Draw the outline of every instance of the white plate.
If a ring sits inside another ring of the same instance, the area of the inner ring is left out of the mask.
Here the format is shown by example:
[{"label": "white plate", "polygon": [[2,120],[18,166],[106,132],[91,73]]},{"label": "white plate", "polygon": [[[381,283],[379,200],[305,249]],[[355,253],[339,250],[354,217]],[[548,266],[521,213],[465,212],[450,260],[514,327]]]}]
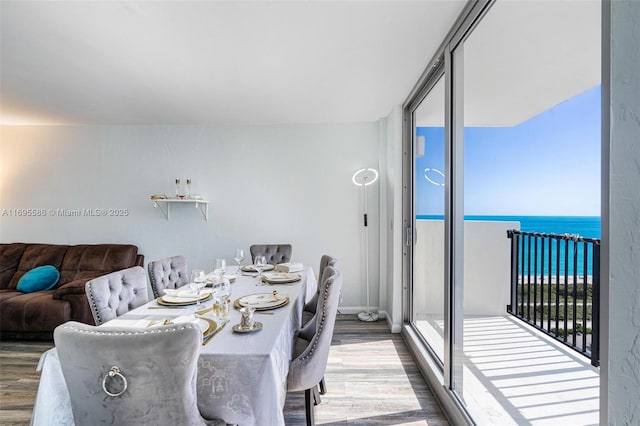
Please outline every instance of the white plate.
[{"label": "white plate", "polygon": [[192,297],[194,301],[196,296],[196,291],[189,288],[184,288],[189,286],[187,284],[187,286],[180,288],[174,289],[170,289],[168,288],[163,290],[164,294],[168,296],[174,297],[187,298]]},{"label": "white plate", "polygon": [[[225,274],[222,279],[226,279],[228,280],[232,283],[236,280],[237,276],[238,275],[232,274]],[[218,281],[216,277],[208,274],[207,279],[207,284],[216,284]]]},{"label": "white plate", "polygon": [[263,276],[263,281],[273,284],[282,283],[289,283],[296,282],[301,280],[301,275],[296,273],[278,272],[274,272],[270,273],[265,273]]},{"label": "white plate", "polygon": [[[163,302],[168,303],[175,303],[179,304],[186,303],[193,303],[197,302],[197,298],[195,296],[191,297],[182,297],[166,295],[162,295],[161,298]],[[200,298],[201,301],[206,299],[210,297],[210,293],[201,293]]]},{"label": "white plate", "polygon": [[[257,272],[257,271],[253,265],[246,265],[242,267],[241,270],[245,272]],[[272,270],[276,267],[274,265],[268,264],[263,268],[263,272]]]},{"label": "white plate", "polygon": [[257,308],[267,308],[279,306],[286,302],[286,295],[280,295],[276,299],[272,293],[260,293],[258,294],[254,294],[242,297],[239,299],[238,304],[242,306],[247,306]]}]

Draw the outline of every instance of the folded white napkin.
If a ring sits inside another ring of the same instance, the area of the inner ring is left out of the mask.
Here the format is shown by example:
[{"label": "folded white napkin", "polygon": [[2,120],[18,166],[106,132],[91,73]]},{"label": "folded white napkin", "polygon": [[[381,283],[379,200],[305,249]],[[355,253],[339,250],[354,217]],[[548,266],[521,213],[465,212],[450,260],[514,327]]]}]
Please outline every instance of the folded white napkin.
[{"label": "folded white napkin", "polygon": [[[105,327],[126,328],[147,328],[163,326],[165,322],[163,318],[153,320],[147,319],[136,319],[116,318],[104,324]],[[198,323],[199,319],[193,315],[185,315],[172,318],[168,318],[172,324],[189,323],[189,322]]]},{"label": "folded white napkin", "polygon": [[275,270],[277,271],[286,272],[298,272],[303,271],[304,266],[302,263],[288,262],[286,263],[282,263],[275,266]]},{"label": "folded white napkin", "polygon": [[[206,275],[207,281],[208,284],[214,283],[212,284],[218,283],[218,279],[214,272],[212,272]],[[237,278],[237,274],[226,274],[226,272],[223,276],[223,279],[226,279],[232,282]]]},{"label": "folded white napkin", "polygon": [[[168,296],[183,298],[190,298],[192,299],[196,297],[197,291],[190,288],[185,288],[188,286],[184,286],[177,289],[163,289],[164,293]],[[200,294],[200,298],[201,298],[212,291],[209,289],[201,289]]]}]

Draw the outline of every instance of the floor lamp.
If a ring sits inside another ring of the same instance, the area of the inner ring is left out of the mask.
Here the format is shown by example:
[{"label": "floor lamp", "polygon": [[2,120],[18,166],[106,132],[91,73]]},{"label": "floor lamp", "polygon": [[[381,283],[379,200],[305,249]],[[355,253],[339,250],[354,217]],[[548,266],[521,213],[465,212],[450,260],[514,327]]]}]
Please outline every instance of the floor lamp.
[{"label": "floor lamp", "polygon": [[367,311],[358,313],[358,318],[362,321],[372,322],[378,320],[379,316],[377,313],[371,312],[370,308],[369,285],[369,256],[368,233],[367,202],[367,192],[366,187],[374,183],[378,177],[378,173],[375,169],[365,168],[356,171],[352,178],[354,184],[362,188],[364,204],[363,220],[364,230],[365,263]]}]

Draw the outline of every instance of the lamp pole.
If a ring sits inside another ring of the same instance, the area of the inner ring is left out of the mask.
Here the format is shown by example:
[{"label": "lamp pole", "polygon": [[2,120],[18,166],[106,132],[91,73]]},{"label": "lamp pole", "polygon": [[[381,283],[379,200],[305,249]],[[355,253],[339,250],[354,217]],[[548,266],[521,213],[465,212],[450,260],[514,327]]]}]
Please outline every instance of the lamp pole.
[{"label": "lamp pole", "polygon": [[371,312],[370,306],[369,281],[369,251],[368,228],[368,203],[366,186],[374,183],[378,177],[378,172],[374,169],[367,168],[356,171],[353,176],[352,181],[357,185],[362,187],[364,207],[363,218],[364,233],[365,263],[366,294],[367,304],[366,311],[358,313],[358,318],[362,321],[372,322],[378,320],[379,316],[377,313]]}]

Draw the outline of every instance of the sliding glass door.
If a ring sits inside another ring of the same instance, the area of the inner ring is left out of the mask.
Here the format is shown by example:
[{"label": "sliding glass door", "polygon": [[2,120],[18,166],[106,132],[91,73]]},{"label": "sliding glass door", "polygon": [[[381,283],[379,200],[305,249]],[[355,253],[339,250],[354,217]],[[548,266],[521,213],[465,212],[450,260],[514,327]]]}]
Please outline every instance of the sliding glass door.
[{"label": "sliding glass door", "polygon": [[[600,81],[600,2],[511,2],[499,0],[469,3],[440,52],[435,55],[424,78],[405,105],[405,149],[412,156],[405,163],[405,181],[408,188],[407,213],[408,276],[407,320],[434,359],[441,383],[453,402],[478,424],[589,424],[598,422],[599,372],[591,355],[593,328],[592,306],[598,303],[594,295],[594,260],[588,250],[572,249],[587,239],[599,245]],[[510,236],[528,234],[529,246],[524,247]],[[563,251],[548,241],[563,240]]]},{"label": "sliding glass door", "polygon": [[414,154],[413,169],[413,199],[415,223],[415,238],[413,262],[412,323],[442,366],[444,361],[445,311],[444,283],[445,239],[444,221],[445,205],[445,135],[444,131],[445,91],[444,75],[440,75],[434,85],[428,88],[428,93],[412,113],[413,127]]}]

